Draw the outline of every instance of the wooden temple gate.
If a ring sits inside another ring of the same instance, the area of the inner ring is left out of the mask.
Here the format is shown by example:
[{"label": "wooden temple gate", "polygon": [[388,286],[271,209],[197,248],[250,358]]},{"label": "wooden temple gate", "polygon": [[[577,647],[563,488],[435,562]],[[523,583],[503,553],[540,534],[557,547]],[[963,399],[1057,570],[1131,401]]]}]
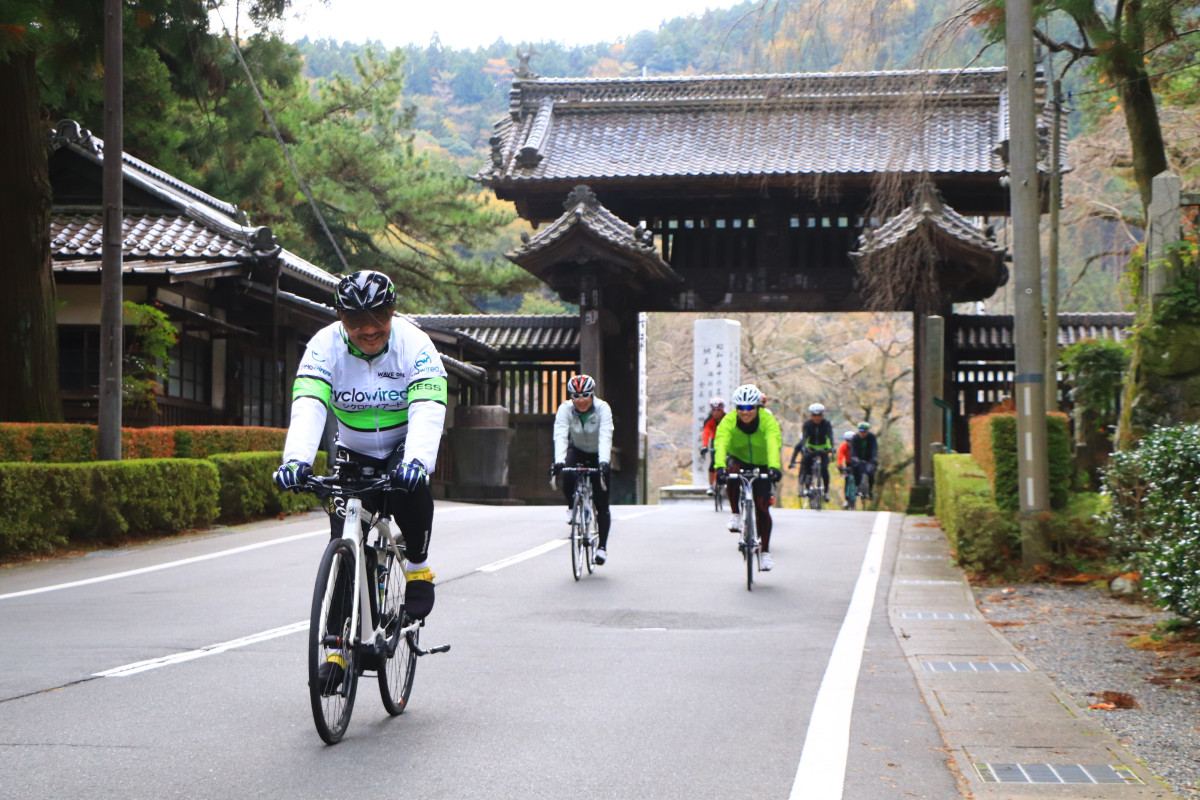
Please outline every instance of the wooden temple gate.
[{"label": "wooden temple gate", "polygon": [[[580,307],[581,369],[595,376],[618,421],[615,444],[626,455],[637,450],[637,312],[648,311],[809,312],[879,310],[912,312],[918,334],[925,314],[949,315],[953,303],[987,299],[1007,278],[1003,249],[992,240],[983,218],[1008,215],[1005,156],[1008,125],[1005,71],[1001,69],[634,79],[545,79],[519,74],[511,92],[510,113],[495,125],[491,162],[476,177],[540,230],[508,257]],[[897,293],[884,305],[864,291],[863,271],[916,261],[936,276],[931,299],[912,291]],[[625,464],[614,475],[615,497],[631,499],[636,478]],[[924,381],[923,336],[916,336],[915,381]],[[950,397],[950,368],[934,396]],[[928,447],[917,415],[916,448]]]}]

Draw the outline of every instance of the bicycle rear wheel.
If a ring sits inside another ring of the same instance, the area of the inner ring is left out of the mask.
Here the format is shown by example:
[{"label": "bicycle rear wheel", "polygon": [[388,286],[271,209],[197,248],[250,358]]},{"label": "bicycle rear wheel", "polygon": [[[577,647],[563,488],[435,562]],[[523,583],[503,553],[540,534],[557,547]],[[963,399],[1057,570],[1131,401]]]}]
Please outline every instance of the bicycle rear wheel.
[{"label": "bicycle rear wheel", "polygon": [[579,503],[575,502],[572,506],[571,521],[571,543],[572,573],[575,581],[581,580],[586,559],[585,546],[586,532],[584,528],[582,509]]},{"label": "bicycle rear wheel", "polygon": [[[314,721],[318,734],[328,744],[335,744],[342,738],[350,720],[357,688],[358,665],[352,642],[354,637],[350,628],[353,605],[356,599],[353,595],[355,561],[352,547],[345,540],[337,539],[330,542],[321,560],[315,586],[310,620],[308,665],[309,669],[309,692]],[[327,686],[320,680],[319,671],[333,654],[340,654],[343,661],[343,679],[339,685]]]},{"label": "bicycle rear wheel", "polygon": [[399,715],[405,710],[412,688],[417,658],[409,638],[400,633],[403,626],[403,614],[404,592],[406,581],[403,559],[389,550],[386,561],[386,569],[380,613],[386,637],[386,651],[382,654],[383,660],[382,668],[378,670],[378,680],[382,703],[390,715]]}]

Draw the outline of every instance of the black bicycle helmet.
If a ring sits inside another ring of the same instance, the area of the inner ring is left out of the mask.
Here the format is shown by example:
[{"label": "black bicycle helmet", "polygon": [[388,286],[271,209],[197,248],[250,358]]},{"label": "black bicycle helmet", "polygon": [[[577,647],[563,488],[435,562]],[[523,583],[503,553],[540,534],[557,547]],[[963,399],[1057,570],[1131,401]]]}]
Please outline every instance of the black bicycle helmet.
[{"label": "black bicycle helmet", "polygon": [[337,288],[335,296],[335,308],[339,311],[345,312],[381,310],[395,305],[395,292],[393,284],[389,277],[380,272],[362,269],[343,278]]}]

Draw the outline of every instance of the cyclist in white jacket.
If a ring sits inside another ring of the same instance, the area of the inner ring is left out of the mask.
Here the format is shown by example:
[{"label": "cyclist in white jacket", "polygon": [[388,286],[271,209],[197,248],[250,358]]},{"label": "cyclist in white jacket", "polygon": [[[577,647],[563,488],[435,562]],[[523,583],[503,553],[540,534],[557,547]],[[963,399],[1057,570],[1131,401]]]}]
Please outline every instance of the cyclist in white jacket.
[{"label": "cyclist in white jacket", "polygon": [[[405,318],[394,316],[395,292],[390,278],[376,271],[358,271],[341,280],[334,301],[339,320],[314,334],[300,363],[294,383],[292,413],[281,465],[274,475],[280,489],[297,489],[312,472],[311,466],[323,434],[327,413],[331,410],[337,419],[337,460],[374,468],[377,475],[390,475],[392,488],[378,497],[364,497],[364,507],[374,512],[384,504],[404,535],[407,566],[405,610],[413,618],[424,619],[434,603],[433,574],[427,563],[434,507],[428,479],[436,464],[446,410],[447,374],[429,336]],[[341,536],[345,518],[343,508],[329,508],[332,537]]]},{"label": "cyclist in white jacket", "polygon": [[[555,461],[551,470],[558,476],[566,465],[599,468],[602,474],[591,476],[596,513],[599,540],[595,558],[596,565],[604,564],[611,521],[609,502],[610,467],[613,430],[613,419],[611,409],[605,401],[595,397],[596,382],[589,375],[581,374],[572,377],[567,383],[568,399],[557,409],[554,427]],[[562,488],[569,508],[574,495],[576,474],[563,474]]]}]

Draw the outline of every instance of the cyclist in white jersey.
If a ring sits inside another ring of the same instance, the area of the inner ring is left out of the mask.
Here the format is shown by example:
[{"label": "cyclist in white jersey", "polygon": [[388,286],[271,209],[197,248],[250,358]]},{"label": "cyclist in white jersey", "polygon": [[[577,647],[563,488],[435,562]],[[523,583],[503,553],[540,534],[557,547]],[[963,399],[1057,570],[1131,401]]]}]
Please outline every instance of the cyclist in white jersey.
[{"label": "cyclist in white jersey", "polygon": [[[376,271],[358,271],[344,278],[337,287],[335,302],[339,320],[317,332],[309,342],[294,383],[291,420],[283,452],[284,462],[274,475],[280,489],[295,489],[312,473],[311,465],[322,437],[328,410],[332,410],[337,420],[337,459],[375,468],[378,474],[390,473],[392,489],[364,499],[364,507],[374,512],[384,504],[404,535],[407,565],[406,613],[420,620],[430,613],[434,603],[433,574],[427,562],[434,507],[428,479],[435,466],[445,418],[447,391],[446,372],[429,336],[405,318],[394,316],[395,292],[390,278]],[[331,536],[341,536],[345,509],[330,507]]]},{"label": "cyclist in white jersey", "polygon": [[[596,565],[603,565],[607,558],[607,546],[611,522],[609,502],[611,447],[614,428],[612,413],[608,404],[595,396],[596,386],[594,379],[581,373],[569,379],[567,386],[568,398],[557,409],[553,432],[555,455],[552,471],[556,476],[566,467],[590,467],[599,469],[602,474],[591,476],[599,543],[594,557]],[[575,492],[576,474],[568,473],[563,475],[562,489],[569,509]]]}]

